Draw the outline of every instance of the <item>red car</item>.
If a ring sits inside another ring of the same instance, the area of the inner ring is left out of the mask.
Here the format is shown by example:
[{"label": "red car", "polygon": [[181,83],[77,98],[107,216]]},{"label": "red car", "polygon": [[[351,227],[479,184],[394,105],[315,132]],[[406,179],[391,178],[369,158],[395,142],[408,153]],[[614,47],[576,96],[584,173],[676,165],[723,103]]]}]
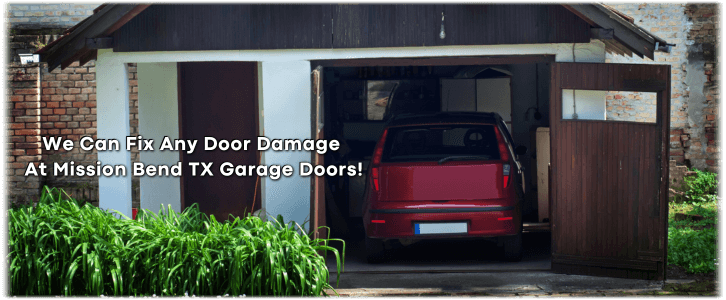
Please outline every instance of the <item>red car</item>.
[{"label": "red car", "polygon": [[512,260],[521,260],[522,228],[521,202],[523,198],[520,165],[516,158],[526,153],[526,148],[521,146],[514,149],[511,136],[501,117],[495,113],[444,112],[396,116],[387,122],[382,135],[375,148],[368,171],[363,220],[366,234],[365,241],[369,263],[384,260],[388,242],[395,239],[407,241],[422,239],[463,238],[496,238],[504,248],[505,258]]}]

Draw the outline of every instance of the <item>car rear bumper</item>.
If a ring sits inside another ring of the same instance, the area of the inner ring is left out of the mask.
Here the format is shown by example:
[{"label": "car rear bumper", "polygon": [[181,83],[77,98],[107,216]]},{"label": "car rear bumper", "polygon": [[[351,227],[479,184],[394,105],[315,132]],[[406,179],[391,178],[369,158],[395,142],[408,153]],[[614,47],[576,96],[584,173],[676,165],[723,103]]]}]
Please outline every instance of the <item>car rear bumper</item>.
[{"label": "car rear bumper", "polygon": [[[517,216],[515,207],[496,206],[494,207],[473,207],[430,209],[370,209],[364,217],[367,236],[373,238],[411,238],[415,239],[440,238],[481,237],[487,237],[513,235],[521,232],[521,217]],[[447,223],[462,223],[466,223],[466,232],[462,233],[432,234],[416,234],[416,224]]]}]

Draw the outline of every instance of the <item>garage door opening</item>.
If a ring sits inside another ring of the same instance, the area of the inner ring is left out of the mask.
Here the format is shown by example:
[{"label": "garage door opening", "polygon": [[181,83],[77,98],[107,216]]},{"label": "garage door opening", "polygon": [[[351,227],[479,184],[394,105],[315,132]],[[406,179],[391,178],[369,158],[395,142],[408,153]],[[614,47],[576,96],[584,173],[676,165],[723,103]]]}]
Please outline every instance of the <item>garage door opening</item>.
[{"label": "garage door opening", "polygon": [[[538,57],[363,60],[325,61],[312,62],[314,67],[322,64],[321,89],[325,99],[318,104],[325,125],[322,136],[327,139],[337,139],[344,145],[340,151],[326,153],[324,160],[325,165],[357,164],[362,163],[366,172],[376,143],[380,137],[386,121],[394,115],[429,112],[499,112],[512,135],[514,146],[526,146],[529,152],[517,158],[522,165],[525,196],[522,207],[524,226],[524,257],[521,263],[506,263],[496,242],[488,240],[461,240],[457,239],[430,241],[400,240],[391,242],[390,259],[383,265],[367,265],[363,244],[363,196],[366,186],[366,176],[326,177],[324,201],[325,222],[331,229],[331,236],[344,239],[348,245],[346,270],[352,272],[444,270],[450,269],[461,270],[550,270],[549,204],[548,190],[550,63],[554,57]],[[435,252],[447,254],[431,257]]]}]

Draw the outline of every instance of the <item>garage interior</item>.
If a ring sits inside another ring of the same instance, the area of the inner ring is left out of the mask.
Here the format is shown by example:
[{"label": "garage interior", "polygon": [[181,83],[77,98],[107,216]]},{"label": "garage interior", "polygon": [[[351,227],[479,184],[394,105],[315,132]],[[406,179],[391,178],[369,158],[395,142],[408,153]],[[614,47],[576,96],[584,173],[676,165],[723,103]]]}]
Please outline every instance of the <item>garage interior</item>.
[{"label": "garage interior", "polygon": [[[343,147],[339,151],[327,153],[324,159],[326,165],[355,164],[362,162],[365,170],[388,117],[394,114],[422,112],[461,111],[498,112],[508,125],[516,146],[526,146],[528,153],[518,158],[524,168],[525,198],[523,205],[524,231],[524,259],[518,263],[505,262],[496,243],[485,240],[457,240],[421,241],[405,246],[398,244],[391,250],[389,262],[377,265],[367,265],[363,246],[362,205],[366,177],[326,177],[326,223],[331,229],[331,237],[344,239],[346,243],[346,272],[388,272],[512,270],[550,270],[550,242],[548,196],[549,131],[550,63],[553,57],[539,57],[535,59],[499,59],[490,63],[486,58],[465,60],[413,60],[409,62],[380,60],[381,66],[369,61],[363,66],[357,66],[355,61],[319,62],[324,66],[323,79],[325,138],[340,140]],[[444,256],[431,257],[431,253],[448,253]],[[538,140],[544,147],[537,149]]]}]

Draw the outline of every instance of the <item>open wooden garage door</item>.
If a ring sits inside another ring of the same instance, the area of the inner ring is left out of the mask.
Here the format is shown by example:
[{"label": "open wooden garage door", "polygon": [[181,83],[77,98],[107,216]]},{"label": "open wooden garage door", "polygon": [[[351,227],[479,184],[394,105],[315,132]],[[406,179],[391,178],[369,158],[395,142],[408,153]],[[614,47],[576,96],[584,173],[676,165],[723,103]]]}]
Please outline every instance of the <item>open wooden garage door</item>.
[{"label": "open wooden garage door", "polygon": [[[667,164],[670,109],[670,65],[637,65],[590,63],[553,63],[551,73],[551,106],[552,228],[552,268],[554,272],[648,279],[664,279],[667,259],[667,187],[668,171]],[[600,115],[601,119],[586,115],[587,97],[605,91],[630,92],[634,91],[647,92],[658,101],[654,105],[655,119],[648,122],[615,121],[605,115],[606,105],[595,107],[593,115]],[[572,105],[580,117],[573,119]]]},{"label": "open wooden garage door", "polygon": [[[202,212],[214,215],[217,220],[225,220],[230,214],[241,217],[260,208],[259,182],[256,176],[224,176],[219,173],[220,166],[227,161],[235,165],[259,165],[259,159],[256,141],[258,135],[257,62],[183,62],[178,64],[179,73],[180,115],[180,138],[198,140],[194,153],[180,152],[184,167],[182,179],[182,206],[186,208],[197,202]],[[205,137],[212,137],[218,140],[252,140],[247,151],[223,151],[218,148],[212,151],[204,151]],[[196,176],[191,176],[191,169],[188,162],[213,163],[210,170],[215,176],[202,176],[203,165],[197,165]]]}]

